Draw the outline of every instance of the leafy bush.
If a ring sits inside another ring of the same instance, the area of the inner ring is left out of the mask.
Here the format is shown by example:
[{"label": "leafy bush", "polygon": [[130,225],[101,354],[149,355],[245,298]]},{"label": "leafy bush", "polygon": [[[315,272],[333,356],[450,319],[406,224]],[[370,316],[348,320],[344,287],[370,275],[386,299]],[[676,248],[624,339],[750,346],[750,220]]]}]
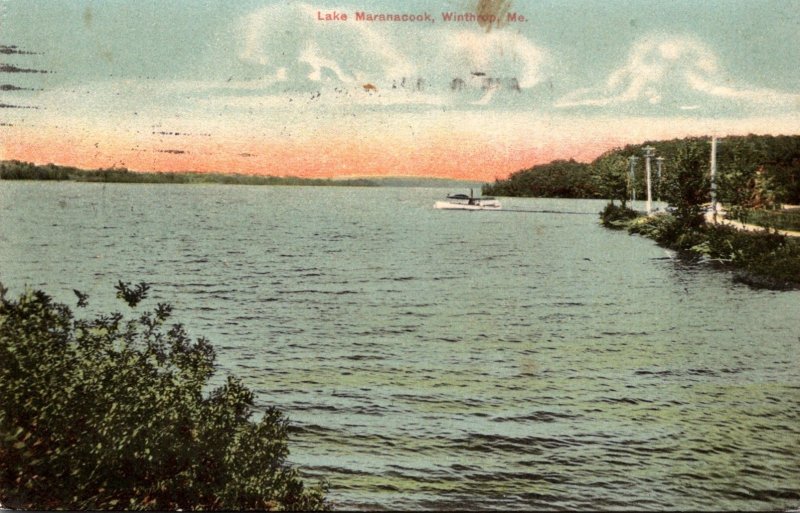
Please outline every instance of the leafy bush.
[{"label": "leafy bush", "polygon": [[787,243],[766,254],[762,254],[748,262],[744,268],[751,277],[767,277],[770,283],[764,286],[775,288],[791,289],[800,287],[800,243],[787,241]]},{"label": "leafy bush", "polygon": [[788,238],[773,231],[748,232],[737,229],[731,226],[722,225],[708,226],[708,236],[709,244],[716,258],[724,259],[743,264],[759,259],[763,259],[780,253],[789,243]]},{"label": "leafy bush", "polygon": [[726,264],[736,270],[735,280],[759,287],[774,289],[790,289],[800,287],[800,242],[772,231],[754,232],[743,231],[727,225],[707,225],[697,228],[689,228],[678,219],[668,215],[663,216],[641,217],[629,224],[629,232],[642,235],[653,239],[661,245],[672,249],[704,255]]},{"label": "leafy bush", "polygon": [[660,215],[658,216],[642,217],[630,225],[629,232],[633,234],[639,234],[653,239],[660,243],[670,242],[676,238],[679,226],[675,218],[670,215]]},{"label": "leafy bush", "polygon": [[736,240],[739,235],[739,230],[733,226],[719,224],[721,225],[714,225],[709,227],[707,240],[708,256],[714,259],[722,261],[732,262],[736,251]]},{"label": "leafy bush", "polygon": [[[166,326],[172,307],[163,304],[128,321],[119,312],[86,320],[76,319],[69,308],[40,291],[28,292],[12,301],[0,286],[0,502],[13,507],[43,509],[328,509],[323,484],[307,490],[296,471],[287,464],[287,422],[279,411],[271,407],[258,422],[252,420],[254,394],[234,377],[209,393],[203,393],[214,370],[215,352],[205,338],[192,342],[181,325]],[[147,295],[147,285],[132,286],[119,282],[117,295],[132,307]],[[77,291],[79,306],[85,306],[87,296]]]},{"label": "leafy bush", "polygon": [[749,284],[778,289],[796,288],[800,283],[800,243],[776,232],[767,230],[760,232],[747,232],[724,226],[714,226],[709,228],[709,244],[712,256],[728,261],[740,270],[736,279]]},{"label": "leafy bush", "polygon": [[602,224],[607,227],[615,229],[621,229],[627,227],[630,221],[636,218],[638,215],[635,211],[622,205],[616,205],[612,202],[609,202],[600,214]]},{"label": "leafy bush", "polygon": [[629,227],[629,232],[646,236],[653,239],[661,245],[668,248],[681,251],[693,250],[697,246],[705,243],[706,237],[703,227],[695,228],[685,225],[681,219],[671,215],[658,215],[639,219]]}]

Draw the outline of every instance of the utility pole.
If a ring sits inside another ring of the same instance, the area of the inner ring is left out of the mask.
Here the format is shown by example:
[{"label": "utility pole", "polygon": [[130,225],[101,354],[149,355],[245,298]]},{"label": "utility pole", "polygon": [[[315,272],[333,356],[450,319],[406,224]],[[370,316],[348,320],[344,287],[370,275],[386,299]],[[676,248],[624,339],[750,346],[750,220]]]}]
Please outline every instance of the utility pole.
[{"label": "utility pole", "polygon": [[631,208],[633,208],[633,203],[636,199],[635,174],[636,161],[638,157],[633,155],[628,158],[630,167],[629,172],[629,184],[631,191],[631,201],[632,203]]},{"label": "utility pole", "polygon": [[642,148],[645,156],[646,178],[646,191],[647,195],[646,202],[646,214],[649,216],[652,212],[652,200],[651,177],[651,158],[654,156],[655,148],[648,146]]},{"label": "utility pole", "polygon": [[655,159],[657,166],[657,178],[656,197],[657,201],[661,201],[662,176],[662,172],[663,164],[666,158],[660,156]]},{"label": "utility pole", "polygon": [[712,135],[711,145],[710,168],[710,187],[711,207],[715,222],[716,222],[717,210],[717,195],[716,172],[717,163],[716,158],[717,139],[716,135]]}]

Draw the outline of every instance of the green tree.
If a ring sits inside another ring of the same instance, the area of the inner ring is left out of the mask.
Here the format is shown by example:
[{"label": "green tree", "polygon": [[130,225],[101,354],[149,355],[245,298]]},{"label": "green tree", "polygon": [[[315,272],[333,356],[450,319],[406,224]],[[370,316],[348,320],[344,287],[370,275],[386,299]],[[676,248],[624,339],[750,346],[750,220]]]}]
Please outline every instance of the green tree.
[{"label": "green tree", "polygon": [[481,192],[487,195],[533,197],[586,198],[598,197],[598,193],[588,164],[577,162],[573,160],[558,160],[545,164],[536,165],[528,169],[517,171],[504,180],[498,180],[493,184],[484,185]]},{"label": "green tree", "polygon": [[726,146],[725,157],[720,159],[718,183],[718,199],[730,205],[729,209],[736,218],[746,221],[748,209],[756,208],[762,204],[765,197],[769,195],[767,188],[767,181],[763,175],[763,164],[766,158],[763,144],[760,139],[749,138],[733,138],[724,141],[722,145]]},{"label": "green tree", "polygon": [[615,149],[602,155],[592,163],[592,173],[597,185],[600,195],[611,200],[612,206],[615,200],[619,200],[623,208],[626,208],[627,201],[629,193],[628,172],[628,164],[626,159],[619,153],[619,149]]},{"label": "green tree", "polygon": [[672,164],[663,178],[662,192],[667,202],[675,208],[675,216],[680,224],[685,227],[695,227],[703,225],[702,204],[709,201],[709,164],[710,146],[707,141],[697,140],[688,140],[677,149]]},{"label": "green tree", "polygon": [[[251,420],[255,395],[233,376],[222,386],[208,392],[208,382],[214,371],[215,351],[205,339],[191,340],[181,325],[166,326],[172,310],[166,303],[127,321],[119,312],[86,320],[76,319],[68,306],[54,302],[44,291],[27,292],[14,301],[0,288],[0,502],[25,509],[326,509],[323,485],[308,490],[298,476],[298,471],[287,464],[287,422],[279,411],[270,407],[259,421]],[[117,286],[118,296],[132,308],[146,296],[148,288],[144,283],[134,287],[121,282]],[[76,291],[79,308],[87,304],[87,295]]]},{"label": "green tree", "polygon": [[777,136],[767,138],[765,142],[767,147],[767,160],[765,168],[769,173],[776,195],[776,201],[783,203],[800,204],[800,136]]}]

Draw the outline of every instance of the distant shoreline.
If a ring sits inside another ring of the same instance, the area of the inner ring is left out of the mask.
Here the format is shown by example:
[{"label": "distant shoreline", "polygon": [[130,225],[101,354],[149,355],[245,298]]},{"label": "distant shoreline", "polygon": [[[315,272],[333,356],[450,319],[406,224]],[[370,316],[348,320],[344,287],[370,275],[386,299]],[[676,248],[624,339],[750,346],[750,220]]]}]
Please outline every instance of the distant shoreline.
[{"label": "distant shoreline", "polygon": [[373,180],[363,179],[348,179],[344,180],[291,177],[263,176],[238,174],[189,172],[138,172],[120,168],[89,170],[52,164],[41,165],[13,160],[0,162],[0,180],[71,181],[75,182],[120,183],[200,184],[261,185],[344,186],[374,187],[380,185]]},{"label": "distant shoreline", "polygon": [[334,186],[357,187],[427,187],[480,188],[482,181],[418,176],[378,176],[335,178],[311,178],[250,175],[235,173],[171,172],[142,172],[119,168],[89,170],[53,164],[40,165],[16,160],[0,161],[0,180],[15,181],[65,181],[95,183],[194,184],[260,185],[289,186]]}]

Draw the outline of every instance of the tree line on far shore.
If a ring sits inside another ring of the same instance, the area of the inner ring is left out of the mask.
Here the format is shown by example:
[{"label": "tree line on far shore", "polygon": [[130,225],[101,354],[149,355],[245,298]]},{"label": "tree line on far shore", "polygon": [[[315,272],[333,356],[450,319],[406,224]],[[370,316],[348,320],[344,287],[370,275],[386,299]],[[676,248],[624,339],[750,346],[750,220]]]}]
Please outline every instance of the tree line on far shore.
[{"label": "tree line on far shore", "polygon": [[[676,158],[691,145],[710,157],[710,137],[695,137],[662,141],[647,141],[609,150],[590,163],[582,163],[571,160],[558,160],[515,172],[506,179],[483,185],[483,195],[508,196],[573,198],[605,198],[626,202],[634,190],[638,199],[645,199],[645,190],[643,148],[648,145],[655,148],[655,155],[663,158],[662,180],[658,182],[655,161],[652,162],[653,197],[664,197],[665,189],[674,176]],[[765,136],[752,134],[745,136],[733,136],[720,139],[717,151],[718,201],[746,209],[768,208],[781,204],[800,204],[800,136]],[[634,180],[629,179],[629,159],[632,155],[637,157]]]},{"label": "tree line on far shore", "polygon": [[152,183],[185,184],[213,183],[239,185],[302,185],[325,186],[377,186],[375,182],[365,179],[351,179],[341,180],[235,174],[231,173],[169,172],[136,172],[123,168],[117,168],[86,170],[74,167],[51,164],[41,165],[15,160],[0,162],[0,180],[43,180],[114,183]]}]

